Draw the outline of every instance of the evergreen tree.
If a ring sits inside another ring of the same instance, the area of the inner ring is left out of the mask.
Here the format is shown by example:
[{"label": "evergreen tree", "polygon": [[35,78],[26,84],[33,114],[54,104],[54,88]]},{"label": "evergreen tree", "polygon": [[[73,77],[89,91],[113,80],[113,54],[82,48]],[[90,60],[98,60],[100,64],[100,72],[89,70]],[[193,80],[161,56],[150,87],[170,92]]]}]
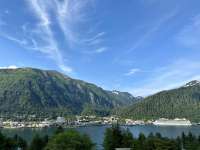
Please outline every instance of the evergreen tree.
[{"label": "evergreen tree", "polygon": [[48,136],[46,136],[42,138],[37,134],[33,137],[33,139],[30,145],[29,150],[43,150],[47,143],[48,142],[47,137]]},{"label": "evergreen tree", "polygon": [[49,141],[45,149],[46,150],[92,150],[94,147],[94,145],[90,139],[87,135],[83,135],[78,132],[74,130],[68,130],[68,131],[54,135]]},{"label": "evergreen tree", "polygon": [[122,144],[122,139],[123,139],[121,130],[120,129],[119,125],[112,125],[112,127],[111,128],[107,128],[104,136],[105,136],[103,144],[104,149],[107,150],[114,150],[116,148],[120,148],[122,147],[121,142]]},{"label": "evergreen tree", "polygon": [[17,145],[19,149],[20,148],[23,150],[27,150],[28,146],[27,147],[27,142],[19,136],[17,135],[16,135],[13,137],[16,142]]},{"label": "evergreen tree", "polygon": [[133,145],[133,136],[131,132],[127,129],[128,130],[125,130],[122,134],[122,146],[128,148],[132,147]]},{"label": "evergreen tree", "polygon": [[64,131],[63,127],[61,126],[60,126],[56,129],[55,134],[63,133]]}]

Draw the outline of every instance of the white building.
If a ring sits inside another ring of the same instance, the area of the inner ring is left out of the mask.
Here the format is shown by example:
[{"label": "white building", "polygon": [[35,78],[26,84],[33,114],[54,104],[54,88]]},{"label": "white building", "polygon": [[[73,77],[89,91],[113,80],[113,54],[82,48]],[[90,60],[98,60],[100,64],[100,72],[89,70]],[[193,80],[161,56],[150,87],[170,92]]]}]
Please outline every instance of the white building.
[{"label": "white building", "polygon": [[154,125],[163,126],[191,126],[192,125],[190,121],[184,118],[180,119],[179,118],[173,119],[171,119],[161,118],[153,122]]},{"label": "white building", "polygon": [[65,123],[66,121],[64,117],[57,117],[56,123],[61,124]]}]

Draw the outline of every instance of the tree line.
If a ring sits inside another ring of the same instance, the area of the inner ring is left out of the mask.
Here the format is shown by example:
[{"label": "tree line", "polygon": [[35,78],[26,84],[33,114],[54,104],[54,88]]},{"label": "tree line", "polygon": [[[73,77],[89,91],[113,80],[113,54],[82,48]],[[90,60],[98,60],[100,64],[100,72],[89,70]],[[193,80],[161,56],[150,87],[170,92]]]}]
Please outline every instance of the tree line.
[{"label": "tree line", "polygon": [[131,105],[127,107],[121,109],[120,111],[118,110],[114,113],[125,118],[132,118],[140,120],[155,120],[159,118],[166,118],[170,119],[179,118],[185,118],[195,123],[200,121],[200,116],[199,118],[200,110],[200,86],[198,85],[199,86],[184,87],[167,91],[163,91],[161,92],[147,97],[137,103]]},{"label": "tree line", "polygon": [[[175,139],[172,139],[164,137],[159,133],[155,134],[151,133],[147,136],[141,133],[139,135],[137,138],[133,136],[131,132],[127,129],[122,128],[116,124],[111,127],[106,129],[102,146],[106,150],[114,150],[117,148],[129,148],[132,150],[200,150],[200,136],[198,137],[189,132],[187,135],[184,133],[180,136]],[[35,135],[33,138],[30,144],[29,144],[22,138],[17,135],[13,137],[7,137],[0,132],[0,150],[96,150],[96,145],[92,141],[88,135],[82,134],[75,130],[69,130],[65,131],[60,126],[56,131],[53,136],[49,137],[47,135],[42,137],[43,136]]]},{"label": "tree line", "polygon": [[181,133],[183,134],[174,139],[166,138],[168,137],[161,137],[163,136],[159,133],[155,133],[157,134],[150,133],[147,137],[142,133],[141,132],[137,138],[133,136],[131,132],[127,129],[123,129],[118,126],[119,125],[115,125],[110,128],[106,129],[104,140],[103,144],[104,150],[114,150],[117,148],[129,148],[132,150],[200,150],[200,136],[197,137],[190,132],[186,135],[185,133]]}]

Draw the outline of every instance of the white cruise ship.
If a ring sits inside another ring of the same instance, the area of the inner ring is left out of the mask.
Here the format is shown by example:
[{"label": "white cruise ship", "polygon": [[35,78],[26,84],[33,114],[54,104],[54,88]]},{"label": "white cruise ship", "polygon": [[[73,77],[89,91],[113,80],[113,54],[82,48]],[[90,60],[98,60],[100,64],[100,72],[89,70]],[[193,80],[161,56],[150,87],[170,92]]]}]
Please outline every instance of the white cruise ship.
[{"label": "white cruise ship", "polygon": [[190,121],[184,118],[182,119],[177,118],[172,120],[172,119],[161,118],[153,122],[154,125],[163,126],[191,126],[192,125]]}]

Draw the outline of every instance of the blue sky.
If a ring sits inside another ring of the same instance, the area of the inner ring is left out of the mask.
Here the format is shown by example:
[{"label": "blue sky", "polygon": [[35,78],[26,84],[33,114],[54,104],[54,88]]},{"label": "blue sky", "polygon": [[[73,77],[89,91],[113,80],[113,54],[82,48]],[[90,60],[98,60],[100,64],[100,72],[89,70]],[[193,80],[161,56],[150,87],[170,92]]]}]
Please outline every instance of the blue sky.
[{"label": "blue sky", "polygon": [[196,79],[200,79],[200,16],[200,0],[104,0],[14,0],[10,1],[4,0],[0,0],[0,68],[30,67],[52,70],[57,70],[66,74],[72,77],[94,83],[108,90],[118,90],[131,92],[134,95],[140,95],[145,96],[159,91],[178,87],[189,81]]}]

